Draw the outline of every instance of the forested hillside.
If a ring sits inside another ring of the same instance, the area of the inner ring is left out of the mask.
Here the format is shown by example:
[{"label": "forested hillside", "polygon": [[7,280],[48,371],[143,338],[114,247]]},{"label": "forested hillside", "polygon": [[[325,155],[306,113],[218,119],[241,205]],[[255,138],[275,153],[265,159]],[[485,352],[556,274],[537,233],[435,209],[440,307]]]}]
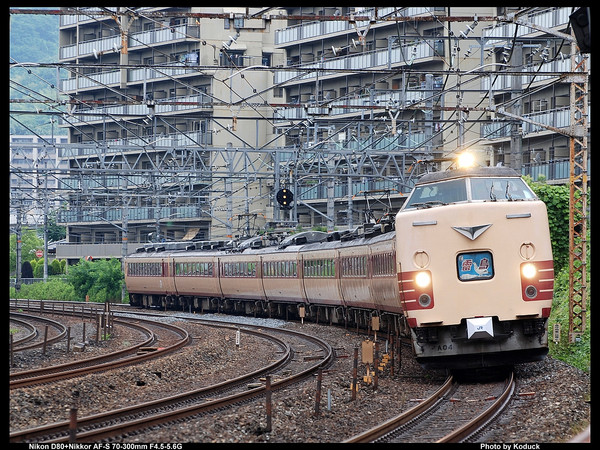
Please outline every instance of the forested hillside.
[{"label": "forested hillside", "polygon": [[[58,62],[58,40],[59,16],[26,14],[10,14],[10,63],[27,63]],[[56,100],[58,91],[52,86],[57,86],[57,70],[53,68],[27,67],[12,67],[10,71],[10,99],[51,99]],[[38,103],[18,104],[10,103],[10,134],[51,134],[50,115],[36,113],[44,111],[56,111],[56,104],[49,105]],[[55,123],[54,134],[65,134]],[[19,114],[13,111],[32,111],[37,114]],[[67,73],[61,69],[59,73],[60,77],[65,78]]]}]

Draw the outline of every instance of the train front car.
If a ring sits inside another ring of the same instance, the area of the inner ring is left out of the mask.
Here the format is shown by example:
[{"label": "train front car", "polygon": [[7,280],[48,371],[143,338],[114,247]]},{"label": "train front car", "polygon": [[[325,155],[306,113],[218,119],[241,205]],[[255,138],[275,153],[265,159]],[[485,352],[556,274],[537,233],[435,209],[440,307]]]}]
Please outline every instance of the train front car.
[{"label": "train front car", "polygon": [[543,359],[548,352],[547,319],[550,313],[553,294],[553,263],[546,207],[513,169],[481,167],[426,174],[422,177],[396,217],[398,283],[401,300],[411,331],[415,355],[420,364],[426,368],[464,369],[506,365]]}]

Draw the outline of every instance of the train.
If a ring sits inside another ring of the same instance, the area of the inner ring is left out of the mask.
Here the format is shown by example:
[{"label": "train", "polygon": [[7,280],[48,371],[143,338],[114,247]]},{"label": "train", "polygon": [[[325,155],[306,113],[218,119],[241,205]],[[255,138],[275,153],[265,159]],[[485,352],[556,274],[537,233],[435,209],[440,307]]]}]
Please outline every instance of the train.
[{"label": "train", "polygon": [[169,308],[267,316],[386,330],[409,338],[416,361],[426,369],[472,369],[511,365],[541,360],[548,352],[548,320],[551,310],[554,282],[553,260],[546,205],[539,199],[515,170],[504,167],[470,167],[428,173],[419,178],[397,213],[343,232],[305,231],[279,239],[259,235],[237,243],[217,241],[146,244],[125,258],[125,279],[131,306]]}]

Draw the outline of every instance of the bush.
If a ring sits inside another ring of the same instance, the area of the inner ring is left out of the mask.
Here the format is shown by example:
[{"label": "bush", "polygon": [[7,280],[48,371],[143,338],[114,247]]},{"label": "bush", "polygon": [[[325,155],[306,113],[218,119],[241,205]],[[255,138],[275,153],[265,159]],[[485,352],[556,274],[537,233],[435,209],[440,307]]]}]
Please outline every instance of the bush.
[{"label": "bush", "polygon": [[29,261],[25,261],[22,263],[21,270],[21,277],[24,278],[33,278],[33,269],[31,264]]},{"label": "bush", "polygon": [[557,272],[568,263],[569,257],[569,187],[566,185],[551,185],[541,182],[533,182],[530,177],[524,177],[534,192],[546,205],[548,213],[548,218],[552,247],[555,271]]},{"label": "bush", "polygon": [[55,259],[49,264],[48,270],[48,274],[51,275],[55,275],[62,274],[62,266],[59,260]]},{"label": "bush", "polygon": [[83,301],[88,294],[91,301],[100,302],[121,300],[121,291],[123,280],[123,274],[121,270],[121,264],[118,259],[113,258],[109,260],[89,261],[81,260],[77,265],[70,267],[68,279],[72,285],[79,300]]},{"label": "bush", "polygon": [[44,300],[48,299],[66,301],[74,301],[78,299],[72,285],[64,280],[56,279],[50,279],[46,282],[39,282],[28,285],[22,285],[21,288],[18,292],[14,288],[10,287],[10,298],[27,298],[39,300]]}]

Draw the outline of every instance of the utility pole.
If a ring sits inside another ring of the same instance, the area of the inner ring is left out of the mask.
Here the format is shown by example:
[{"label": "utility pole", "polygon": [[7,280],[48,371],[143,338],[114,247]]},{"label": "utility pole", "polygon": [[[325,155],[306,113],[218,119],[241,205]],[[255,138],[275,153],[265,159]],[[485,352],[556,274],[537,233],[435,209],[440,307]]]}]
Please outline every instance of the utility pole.
[{"label": "utility pole", "polygon": [[121,69],[120,70],[120,89],[126,89],[128,80],[127,72],[128,72],[127,66],[129,62],[128,55],[128,34],[129,28],[132,23],[137,17],[134,15],[132,19],[120,6],[117,11],[118,16],[113,14],[112,17],[117,23],[119,27],[121,39],[120,60]]},{"label": "utility pole", "polygon": [[[514,114],[518,115],[522,114],[522,104],[521,100],[522,94],[522,72],[523,50],[523,46],[522,42],[515,42],[512,49],[512,55],[511,62],[514,66],[515,75],[511,77],[512,87],[511,92],[511,96],[514,100],[513,107]],[[521,126],[522,122],[518,121],[513,121],[511,125],[511,137],[510,146],[511,152],[509,166],[519,171],[522,166],[522,131]]]},{"label": "utility pole", "polygon": [[588,178],[587,174],[588,156],[587,138],[588,128],[588,81],[587,56],[582,54],[581,61],[577,62],[578,49],[575,41],[571,41],[571,72],[578,72],[572,76],[570,87],[570,123],[569,152],[570,158],[569,207],[569,341],[573,344],[585,330],[586,322],[587,284],[587,194]]}]

